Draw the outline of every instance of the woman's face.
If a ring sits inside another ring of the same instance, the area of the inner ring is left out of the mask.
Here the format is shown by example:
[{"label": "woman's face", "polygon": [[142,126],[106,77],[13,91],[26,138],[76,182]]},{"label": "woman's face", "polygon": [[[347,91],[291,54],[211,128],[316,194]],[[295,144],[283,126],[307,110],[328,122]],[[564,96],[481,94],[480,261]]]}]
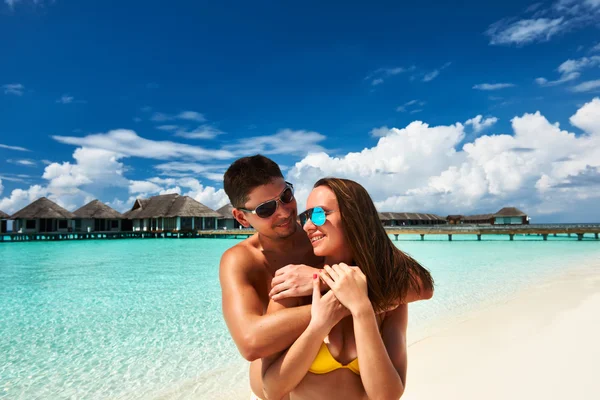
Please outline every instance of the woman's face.
[{"label": "woman's face", "polygon": [[328,257],[340,255],[346,253],[347,249],[338,203],[334,193],[328,186],[320,186],[313,189],[308,198],[307,203],[307,209],[315,207],[320,207],[324,209],[327,214],[325,223],[320,226],[316,226],[310,219],[306,221],[303,228],[311,241],[315,255],[323,257]]}]

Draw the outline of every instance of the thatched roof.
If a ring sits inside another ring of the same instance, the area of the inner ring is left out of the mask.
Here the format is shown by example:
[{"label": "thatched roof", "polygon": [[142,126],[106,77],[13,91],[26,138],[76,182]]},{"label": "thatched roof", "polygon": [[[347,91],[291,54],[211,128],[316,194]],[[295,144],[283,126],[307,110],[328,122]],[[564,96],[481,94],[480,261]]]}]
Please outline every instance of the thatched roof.
[{"label": "thatched roof", "polygon": [[478,221],[486,221],[490,220],[495,216],[492,214],[482,214],[478,215],[471,215],[463,216],[462,218],[463,220]]},{"label": "thatched roof", "polygon": [[493,217],[520,217],[527,216],[525,213],[518,209],[514,207],[506,207],[499,210],[495,215],[494,213]]},{"label": "thatched roof", "polygon": [[218,213],[197,201],[187,196],[182,196],[178,194],[167,194],[152,197],[148,199],[138,199],[131,210],[123,214],[123,218],[134,219],[165,217],[222,217]]},{"label": "thatched roof", "polygon": [[416,213],[408,213],[386,212],[380,212],[379,215],[380,220],[384,221],[389,220],[426,220],[441,221],[445,221],[445,218],[434,214]]},{"label": "thatched roof", "polygon": [[96,199],[83,206],[77,210],[73,212],[77,218],[88,219],[122,219],[123,217],[120,213],[103,203]]},{"label": "thatched roof", "polygon": [[234,219],[233,215],[232,214],[233,207],[231,203],[229,203],[215,211],[218,213],[222,216],[222,219]]},{"label": "thatched roof", "polygon": [[0,210],[0,219],[8,219],[9,217],[9,215]]},{"label": "thatched roof", "polygon": [[42,197],[17,212],[10,217],[10,219],[71,219],[75,218],[75,215],[57,204],[53,202],[45,197]]}]

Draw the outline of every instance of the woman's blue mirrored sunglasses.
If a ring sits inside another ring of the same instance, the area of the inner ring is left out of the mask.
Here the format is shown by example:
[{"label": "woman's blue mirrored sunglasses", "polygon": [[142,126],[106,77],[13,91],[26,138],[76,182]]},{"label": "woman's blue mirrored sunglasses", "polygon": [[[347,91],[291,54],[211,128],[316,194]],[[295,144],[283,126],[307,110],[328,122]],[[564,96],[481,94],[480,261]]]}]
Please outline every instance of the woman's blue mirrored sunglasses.
[{"label": "woman's blue mirrored sunglasses", "polygon": [[326,216],[335,211],[326,211],[321,207],[314,207],[307,210],[298,215],[301,225],[304,226],[306,222],[310,219],[315,226],[322,226],[326,221]]}]

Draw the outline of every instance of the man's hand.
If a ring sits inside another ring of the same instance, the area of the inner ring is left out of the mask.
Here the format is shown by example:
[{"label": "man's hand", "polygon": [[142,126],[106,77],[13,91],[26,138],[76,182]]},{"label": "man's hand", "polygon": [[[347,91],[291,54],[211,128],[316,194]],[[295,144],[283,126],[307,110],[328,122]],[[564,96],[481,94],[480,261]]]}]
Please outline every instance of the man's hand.
[{"label": "man's hand", "polygon": [[297,265],[291,264],[277,270],[271,284],[272,288],[269,295],[273,300],[280,300],[286,298],[295,297],[310,296],[313,291],[313,274],[319,274],[321,270],[302,264]]}]

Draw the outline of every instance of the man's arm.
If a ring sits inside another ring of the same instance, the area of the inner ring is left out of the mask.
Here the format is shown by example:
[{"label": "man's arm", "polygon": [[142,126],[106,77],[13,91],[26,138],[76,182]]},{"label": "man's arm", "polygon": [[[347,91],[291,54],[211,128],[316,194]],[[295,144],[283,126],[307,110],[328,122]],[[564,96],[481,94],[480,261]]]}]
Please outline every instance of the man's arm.
[{"label": "man's arm", "polygon": [[[269,294],[273,300],[279,301],[288,298],[311,295],[312,289],[312,274],[319,273],[320,269],[301,264],[302,265],[288,265],[278,270],[277,271],[272,281],[272,288]],[[424,285],[421,279],[415,275],[414,279],[418,284],[418,289],[409,286],[407,293],[402,302],[403,304],[421,300],[427,300],[432,298],[434,291],[433,287],[428,285]],[[321,286],[322,291],[330,289],[322,281]],[[355,266],[351,268],[359,268]]]},{"label": "man's arm", "polygon": [[279,310],[271,314],[263,315],[264,307],[256,290],[252,283],[253,266],[250,257],[241,247],[235,247],[224,253],[220,265],[220,280],[222,291],[222,306],[224,317],[231,335],[242,356],[250,362],[284,350],[294,342],[306,328],[310,320],[310,305]]}]

